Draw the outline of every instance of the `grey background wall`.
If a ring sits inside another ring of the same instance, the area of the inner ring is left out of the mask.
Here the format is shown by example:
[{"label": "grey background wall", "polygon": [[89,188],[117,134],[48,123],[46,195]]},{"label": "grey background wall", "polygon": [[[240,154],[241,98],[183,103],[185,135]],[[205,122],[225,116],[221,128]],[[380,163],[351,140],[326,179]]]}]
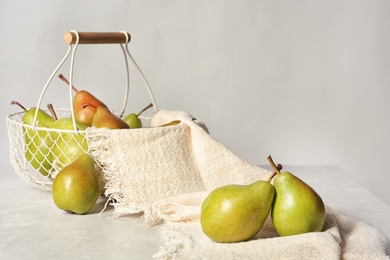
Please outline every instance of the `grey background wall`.
[{"label": "grey background wall", "polygon": [[[254,164],[267,164],[266,156],[270,153],[279,163],[299,165],[338,165],[390,205],[388,158],[390,154],[390,72],[390,2],[385,0],[361,1],[283,1],[229,1],[203,0],[131,1],[51,1],[47,0],[27,1],[1,0],[0,5],[0,71],[2,90],[0,106],[4,121],[0,129],[2,153],[0,164],[3,169],[10,169],[8,141],[5,121],[6,115],[20,110],[10,104],[10,100],[18,100],[27,106],[35,106],[42,88],[54,68],[66,52],[67,47],[63,40],[64,33],[70,30],[87,31],[126,31],[132,34],[130,49],[149,80],[160,108],[188,111],[205,122],[214,137],[242,158]],[[121,49],[117,46],[89,46],[79,46],[76,54],[75,85],[91,91],[115,110],[119,110],[122,103],[125,78]],[[132,76],[131,94],[127,111],[137,111],[149,102],[143,83],[136,73]],[[67,89],[60,80],[54,79],[44,99],[44,104],[51,102],[57,107],[68,107]],[[69,67],[67,62],[61,72],[68,76]]]}]

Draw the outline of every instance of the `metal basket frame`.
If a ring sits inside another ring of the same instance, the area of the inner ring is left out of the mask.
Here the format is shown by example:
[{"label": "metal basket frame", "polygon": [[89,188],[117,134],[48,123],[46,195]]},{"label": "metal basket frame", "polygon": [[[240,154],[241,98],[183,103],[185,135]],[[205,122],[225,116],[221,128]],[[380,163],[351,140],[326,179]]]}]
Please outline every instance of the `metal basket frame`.
[{"label": "metal basket frame", "polygon": [[[64,63],[70,56],[69,89],[70,109],[56,109],[56,112],[60,112],[62,117],[66,116],[72,119],[73,129],[55,129],[37,126],[38,109],[36,109],[32,125],[25,124],[22,120],[25,111],[14,113],[7,116],[7,125],[10,147],[10,156],[11,162],[19,178],[34,186],[38,187],[45,190],[50,190],[55,176],[65,165],[58,163],[61,161],[59,157],[55,158],[52,151],[47,151],[54,149],[65,149],[70,142],[79,141],[83,146],[79,148],[83,152],[88,152],[88,141],[85,130],[79,130],[74,116],[73,103],[73,92],[72,88],[73,82],[74,59],[78,44],[86,43],[79,37],[81,35],[97,34],[95,33],[82,33],[72,30],[71,32],[75,37],[75,41],[68,44],[68,49],[65,55],[58,65],[53,71],[43,88],[38,100],[36,108],[40,108],[45,93],[53,78]],[[129,72],[128,57],[132,61],[144,82],[155,111],[158,110],[154,97],[149,84],[142,71],[130,53],[128,45],[131,36],[127,33],[122,31],[119,33],[125,35],[125,44],[119,43],[124,55],[126,70],[126,82],[124,102],[121,111],[117,116],[122,117],[126,108],[128,97],[130,81]],[[44,166],[50,161],[52,165],[49,170]],[[65,155],[62,160],[73,158],[72,155]],[[45,147],[49,141],[54,145],[50,147]],[[62,142],[61,148],[56,144]],[[95,42],[98,43],[106,43],[104,42]],[[84,140],[87,145],[84,145]]]}]

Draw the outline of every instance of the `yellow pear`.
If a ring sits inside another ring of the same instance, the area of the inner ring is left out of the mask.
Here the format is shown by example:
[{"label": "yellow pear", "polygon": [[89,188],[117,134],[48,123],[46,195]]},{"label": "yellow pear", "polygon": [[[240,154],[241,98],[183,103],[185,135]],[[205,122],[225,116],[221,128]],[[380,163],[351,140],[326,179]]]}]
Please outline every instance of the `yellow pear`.
[{"label": "yellow pear", "polygon": [[128,129],[130,128],[128,124],[108,110],[106,107],[100,106],[96,108],[96,112],[93,117],[92,123],[91,127],[92,126],[99,128],[118,129]]},{"label": "yellow pear", "polygon": [[226,185],[213,190],[206,198],[202,204],[201,211],[201,216],[200,220],[203,232],[215,242],[238,242],[248,240],[254,237],[261,229],[270,211],[275,191],[273,186],[267,181],[260,180],[248,185]]},{"label": "yellow pear", "polygon": [[89,154],[85,153],[80,156],[73,162],[61,170],[55,177],[52,188],[52,196],[55,204],[58,208],[71,213],[84,214],[88,212],[95,204],[101,192],[100,177],[98,173],[95,169],[94,160]]},{"label": "yellow pear", "polygon": [[326,212],[324,202],[315,190],[299,178],[289,172],[280,172],[276,167],[270,155],[268,159],[271,165],[275,170],[276,176],[273,180],[276,193],[271,213],[272,221],[276,231],[281,236],[285,236],[301,234],[311,232],[318,232],[322,231],[325,222]]}]

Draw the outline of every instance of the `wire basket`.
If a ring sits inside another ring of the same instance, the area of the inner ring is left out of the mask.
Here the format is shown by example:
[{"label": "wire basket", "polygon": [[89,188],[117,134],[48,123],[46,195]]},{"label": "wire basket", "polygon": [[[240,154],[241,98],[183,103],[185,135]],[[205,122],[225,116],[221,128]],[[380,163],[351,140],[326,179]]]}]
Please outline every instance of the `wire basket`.
[{"label": "wire basket", "polygon": [[36,107],[40,108],[43,96],[52,79],[69,56],[71,55],[69,88],[70,98],[70,109],[55,109],[59,118],[66,118],[72,121],[73,129],[59,129],[40,127],[38,120],[38,109],[36,111],[32,125],[23,122],[24,111],[11,114],[7,116],[7,125],[10,148],[10,156],[11,162],[17,174],[20,178],[28,183],[45,190],[50,190],[55,176],[62,168],[68,165],[76,159],[80,155],[89,151],[88,146],[88,139],[86,135],[86,130],[81,130],[77,127],[77,123],[74,118],[72,85],[73,77],[74,58],[76,49],[78,44],[96,44],[119,43],[124,55],[127,74],[126,80],[125,97],[121,113],[116,113],[121,118],[126,108],[128,96],[129,84],[129,69],[127,57],[129,57],[141,75],[147,88],[150,97],[155,111],[157,111],[157,107],[149,85],[141,70],[131,55],[128,48],[128,44],[130,40],[130,36],[127,32],[111,33],[95,33],[71,31],[65,34],[64,41],[70,45],[65,56],[50,76],[43,89],[40,96]]},{"label": "wire basket", "polygon": [[[80,155],[88,151],[88,141],[84,131],[65,130],[40,127],[35,127],[23,123],[22,118],[25,112],[19,112],[7,116],[7,123],[10,148],[10,156],[11,162],[18,176],[23,180],[36,186],[46,190],[51,188],[52,182],[56,174],[64,167],[72,162]],[[56,111],[61,113],[64,117],[70,115],[70,111],[61,109]]]}]

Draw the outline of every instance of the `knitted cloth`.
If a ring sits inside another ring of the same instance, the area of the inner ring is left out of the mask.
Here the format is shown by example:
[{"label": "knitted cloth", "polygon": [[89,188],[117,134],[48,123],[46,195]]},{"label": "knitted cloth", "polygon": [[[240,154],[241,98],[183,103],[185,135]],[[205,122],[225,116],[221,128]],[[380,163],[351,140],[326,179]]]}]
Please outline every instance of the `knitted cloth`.
[{"label": "knitted cloth", "polygon": [[[240,158],[208,134],[206,126],[200,120],[194,120],[190,114],[182,112],[158,110],[152,118],[150,128],[124,130],[112,130],[91,128],[87,132],[90,151],[102,169],[106,184],[105,193],[114,207],[114,216],[143,212],[147,223],[151,225],[163,224],[161,228],[162,245],[160,251],[153,256],[159,259],[325,259],[390,259],[385,255],[387,240],[380,232],[364,223],[344,216],[327,207],[326,223],[323,231],[287,237],[279,237],[274,229],[269,218],[255,238],[249,241],[238,243],[214,243],[202,232],[199,220],[201,203],[211,190],[227,184],[248,184],[260,179],[265,180],[271,175],[270,171],[253,165]],[[181,124],[162,127],[158,126],[180,118]]]}]

